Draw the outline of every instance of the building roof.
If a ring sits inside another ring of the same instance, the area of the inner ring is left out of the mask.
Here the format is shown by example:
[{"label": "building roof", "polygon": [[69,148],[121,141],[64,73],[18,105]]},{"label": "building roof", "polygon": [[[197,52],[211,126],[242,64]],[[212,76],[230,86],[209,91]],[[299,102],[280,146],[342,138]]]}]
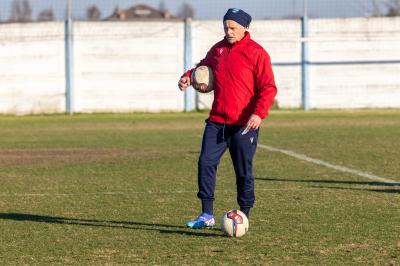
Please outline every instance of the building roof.
[{"label": "building roof", "polygon": [[143,4],[139,4],[124,10],[117,7],[114,10],[113,14],[109,17],[104,20],[121,21],[132,20],[155,19],[176,19],[168,10],[162,11]]}]

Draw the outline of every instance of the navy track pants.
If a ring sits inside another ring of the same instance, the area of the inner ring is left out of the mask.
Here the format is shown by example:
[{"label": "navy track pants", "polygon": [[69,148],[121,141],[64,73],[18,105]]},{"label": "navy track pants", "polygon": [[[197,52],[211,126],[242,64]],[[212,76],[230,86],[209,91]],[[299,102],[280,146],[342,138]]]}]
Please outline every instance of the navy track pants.
[{"label": "navy track pants", "polygon": [[198,163],[198,187],[199,191],[197,195],[203,202],[203,210],[211,214],[213,210],[204,210],[204,202],[208,201],[212,204],[205,204],[211,207],[214,200],[214,194],[216,182],[216,174],[218,165],[222,156],[227,148],[229,150],[236,176],[237,197],[237,201],[240,207],[252,208],[255,200],[254,189],[254,177],[252,172],[253,160],[256,151],[258,136],[258,130],[251,130],[243,136],[242,133],[245,128],[241,126],[227,125],[216,123],[206,120],[206,124],[203,136],[201,152]]}]

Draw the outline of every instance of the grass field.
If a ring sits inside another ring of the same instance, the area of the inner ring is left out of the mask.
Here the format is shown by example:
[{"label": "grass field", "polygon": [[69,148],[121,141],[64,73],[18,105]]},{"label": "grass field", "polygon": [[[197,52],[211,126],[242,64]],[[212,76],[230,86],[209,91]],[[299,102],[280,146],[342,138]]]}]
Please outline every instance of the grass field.
[{"label": "grass field", "polygon": [[[0,265],[37,264],[86,264],[217,265],[247,264],[255,265],[400,265],[400,187],[303,161],[284,154],[259,148],[255,160],[256,204],[250,220],[250,231],[243,238],[235,239],[225,237],[220,230],[191,230],[184,227],[185,221],[198,215],[200,206],[196,197],[197,183],[197,160],[206,113],[183,114],[105,114],[66,116],[61,115],[16,117],[0,115]],[[295,152],[336,165],[347,167],[400,182],[400,110],[364,110],[360,111],[274,111],[264,123],[260,133],[259,143]],[[227,152],[219,166],[216,196],[216,214],[219,218],[224,211],[237,207],[233,171]]]}]

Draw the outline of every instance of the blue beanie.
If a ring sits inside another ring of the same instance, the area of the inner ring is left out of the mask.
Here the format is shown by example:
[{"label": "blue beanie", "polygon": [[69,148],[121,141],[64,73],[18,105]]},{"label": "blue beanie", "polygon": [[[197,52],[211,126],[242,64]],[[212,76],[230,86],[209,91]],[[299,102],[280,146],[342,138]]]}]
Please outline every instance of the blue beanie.
[{"label": "blue beanie", "polygon": [[244,11],[240,9],[234,8],[230,8],[226,13],[223,18],[223,21],[228,20],[232,20],[243,26],[243,27],[248,28],[251,22],[252,18],[251,16]]}]

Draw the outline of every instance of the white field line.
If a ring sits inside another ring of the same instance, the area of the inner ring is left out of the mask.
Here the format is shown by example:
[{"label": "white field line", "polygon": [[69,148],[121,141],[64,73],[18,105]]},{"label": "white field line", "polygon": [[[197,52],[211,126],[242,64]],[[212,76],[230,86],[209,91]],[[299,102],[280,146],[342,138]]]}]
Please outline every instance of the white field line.
[{"label": "white field line", "polygon": [[371,180],[377,181],[390,184],[400,185],[400,182],[386,178],[371,174],[357,170],[342,166],[336,165],[317,159],[312,158],[305,155],[294,152],[290,150],[281,149],[261,144],[258,144],[258,147],[274,152],[279,152],[298,159],[304,161],[323,166],[339,171],[344,172],[350,173],[355,175],[367,178]]}]

